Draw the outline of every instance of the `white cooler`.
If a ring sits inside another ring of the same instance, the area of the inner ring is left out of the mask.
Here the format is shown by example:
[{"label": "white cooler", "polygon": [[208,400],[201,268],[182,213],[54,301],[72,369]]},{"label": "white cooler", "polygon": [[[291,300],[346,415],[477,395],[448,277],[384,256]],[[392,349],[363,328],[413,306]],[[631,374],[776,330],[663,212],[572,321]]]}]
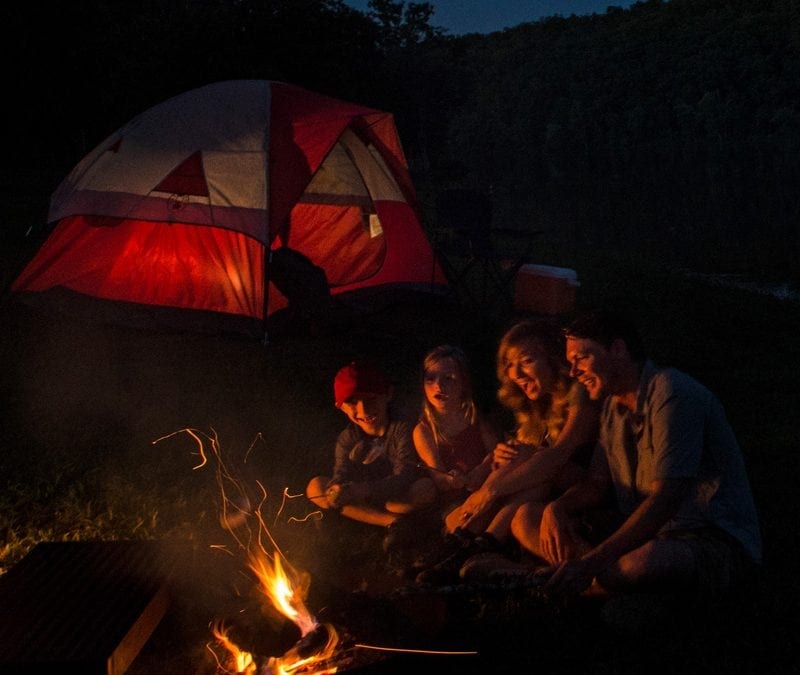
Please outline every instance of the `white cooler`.
[{"label": "white cooler", "polygon": [[576,289],[580,285],[575,270],[544,265],[526,264],[521,267],[517,273],[515,283],[514,306],[515,310],[547,315],[557,315],[571,312],[575,306]]}]

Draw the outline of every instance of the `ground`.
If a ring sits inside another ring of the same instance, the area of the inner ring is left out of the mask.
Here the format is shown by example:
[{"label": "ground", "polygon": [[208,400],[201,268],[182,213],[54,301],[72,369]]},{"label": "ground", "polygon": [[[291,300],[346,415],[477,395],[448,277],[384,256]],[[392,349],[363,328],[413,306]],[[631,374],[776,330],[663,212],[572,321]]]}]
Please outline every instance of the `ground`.
[{"label": "ground", "polygon": [[[227,457],[247,458],[246,477],[260,479],[269,490],[270,525],[290,561],[311,576],[307,607],[320,621],[330,621],[355,641],[408,648],[478,653],[450,655],[357,652],[348,669],[386,673],[433,667],[457,668],[460,672],[636,673],[656,669],[674,672],[789,672],[796,669],[796,570],[787,551],[795,550],[796,529],[781,526],[787,506],[793,504],[796,456],[786,450],[796,442],[787,387],[796,377],[785,368],[796,334],[796,316],[765,299],[743,308],[742,301],[674,281],[668,291],[642,304],[661,351],[712,381],[731,406],[732,418],[747,452],[768,545],[768,566],[754,593],[742,593],[710,607],[665,605],[648,596],[617,607],[609,618],[597,602],[552,603],[529,587],[476,587],[422,588],[406,583],[382,557],[380,537],[329,519],[299,523],[273,517],[283,488],[300,495],[310,474],[330,468],[333,440],[344,422],[331,403],[330,382],[336,369],[355,355],[373,356],[386,364],[394,376],[398,405],[413,411],[418,404],[418,367],[425,350],[443,341],[461,343],[473,358],[480,402],[492,403],[495,385],[491,356],[503,324],[509,320],[421,302],[353,321],[330,335],[296,336],[264,345],[251,338],[135,329],[54,316],[6,303],[1,307],[5,333],[1,348],[3,420],[0,439],[2,566],[11,565],[35,542],[95,538],[157,538],[179,549],[172,607],[131,668],[131,673],[214,672],[215,663],[208,649],[211,621],[226,620],[263,654],[281,654],[299,639],[295,626],[269,609],[254,587],[243,558],[210,546],[231,543],[218,522],[219,488],[209,467],[197,470],[197,446],[182,430],[216,431]],[[779,412],[767,446],[761,416],[750,404],[754,395]],[[585,285],[595,293],[606,292],[613,279],[626,284],[632,276],[617,272]],[[735,313],[736,341],[719,325]],[[758,341],[765,324],[771,327],[770,350]],[[292,503],[299,517],[310,510],[302,497]],[[643,292],[655,289],[635,277]]]}]

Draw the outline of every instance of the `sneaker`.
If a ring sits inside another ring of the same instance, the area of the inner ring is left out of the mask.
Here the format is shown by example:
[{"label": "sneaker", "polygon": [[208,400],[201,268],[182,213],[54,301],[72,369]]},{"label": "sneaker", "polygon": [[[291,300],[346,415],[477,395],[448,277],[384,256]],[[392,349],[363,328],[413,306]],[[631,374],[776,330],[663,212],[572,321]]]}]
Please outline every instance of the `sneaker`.
[{"label": "sneaker", "polygon": [[386,533],[383,539],[382,546],[385,553],[392,553],[409,546],[416,540],[417,535],[417,531],[412,522],[404,516],[397,519],[386,528]]},{"label": "sneaker", "polygon": [[482,582],[497,583],[515,581],[523,581],[527,584],[538,585],[544,583],[544,579],[535,575],[536,568],[532,565],[513,561],[498,552],[486,552],[468,558],[459,571],[459,576],[462,580],[470,582]]},{"label": "sneaker", "polygon": [[499,541],[490,534],[485,533],[476,536],[463,544],[452,553],[427,569],[420,572],[416,578],[416,582],[438,585],[457,583],[459,579],[459,571],[468,559],[480,553],[499,550],[502,546]]},{"label": "sneaker", "polygon": [[423,509],[399,517],[391,524],[387,528],[383,543],[384,551],[388,553],[402,549],[419,549],[421,541],[427,541],[431,537],[437,537],[442,529],[443,523],[436,512],[430,509]]},{"label": "sneaker", "polygon": [[461,549],[466,543],[464,539],[451,533],[446,533],[426,542],[417,553],[413,563],[418,572],[427,569]]}]

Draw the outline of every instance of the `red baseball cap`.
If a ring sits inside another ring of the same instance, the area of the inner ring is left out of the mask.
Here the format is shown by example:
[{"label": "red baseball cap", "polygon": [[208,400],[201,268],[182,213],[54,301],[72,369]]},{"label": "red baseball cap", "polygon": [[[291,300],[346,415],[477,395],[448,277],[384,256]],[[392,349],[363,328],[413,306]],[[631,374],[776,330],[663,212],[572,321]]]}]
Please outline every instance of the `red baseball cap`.
[{"label": "red baseball cap", "polygon": [[388,392],[390,388],[388,381],[382,370],[373,364],[363,361],[354,361],[339,370],[335,377],[334,384],[334,395],[336,408],[340,407],[345,401],[357,394],[383,394]]}]

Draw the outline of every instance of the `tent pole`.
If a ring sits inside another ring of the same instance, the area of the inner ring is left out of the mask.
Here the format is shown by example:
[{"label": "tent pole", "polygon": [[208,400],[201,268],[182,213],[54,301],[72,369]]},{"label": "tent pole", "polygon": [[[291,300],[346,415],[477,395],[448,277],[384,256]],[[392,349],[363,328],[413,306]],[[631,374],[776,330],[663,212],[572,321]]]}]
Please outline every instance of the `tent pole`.
[{"label": "tent pole", "polygon": [[265,347],[269,345],[268,318],[268,306],[269,276],[269,270],[272,256],[271,247],[268,242],[264,248],[263,266],[264,270],[263,277],[263,295],[262,310],[263,314],[262,323],[262,343]]}]

